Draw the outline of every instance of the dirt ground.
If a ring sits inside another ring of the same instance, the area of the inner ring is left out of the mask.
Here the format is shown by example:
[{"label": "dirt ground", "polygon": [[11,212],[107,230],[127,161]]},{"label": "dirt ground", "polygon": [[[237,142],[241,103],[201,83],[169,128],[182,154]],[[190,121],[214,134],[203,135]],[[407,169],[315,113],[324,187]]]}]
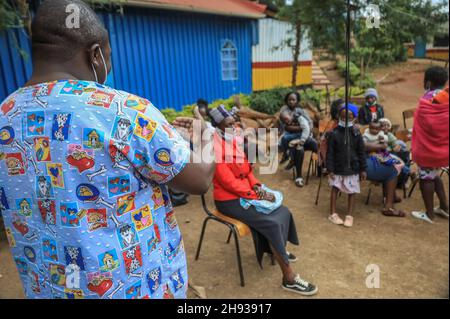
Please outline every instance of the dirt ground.
[{"label": "dirt ground", "polygon": [[[318,206],[313,205],[319,178],[313,177],[308,185],[301,189],[294,186],[291,173],[279,170],[275,175],[260,175],[261,181],[270,187],[282,191],[285,198],[284,204],[292,210],[301,242],[300,246],[288,245],[288,250],[298,256],[299,260],[293,266],[304,278],[318,284],[319,292],[314,298],[449,298],[449,221],[438,217],[436,223],[432,225],[413,219],[409,214],[406,218],[384,217],[381,213],[381,191],[375,187],[368,207],[364,203],[369,184],[363,183],[361,195],[357,197],[354,227],[350,229],[333,225],[327,221],[329,194],[328,188],[323,186]],[[208,224],[199,261],[194,260],[204,214],[199,197],[191,195],[189,204],[176,208],[178,222],[183,233],[191,284],[204,287],[208,298],[303,298],[281,289],[281,273],[277,266],[272,266],[266,255],[261,270],[257,264],[252,240],[249,236],[240,240],[246,284],[245,288],[240,286],[234,245],[225,243],[228,233],[226,227],[213,221]],[[395,123],[402,124],[401,111],[416,106],[419,97],[422,93],[423,70],[429,65],[429,61],[412,60],[408,62],[375,70],[375,78],[379,79],[390,73],[378,87],[386,115]],[[22,287],[3,232],[0,236],[0,298],[23,298]],[[380,288],[366,288],[366,266],[376,264],[380,270]],[[416,190],[410,199],[405,200],[397,206],[408,212],[423,208],[420,192]],[[346,203],[345,196],[338,200],[338,209],[345,213]],[[212,207],[212,194],[208,195],[208,205]],[[188,296],[196,298],[191,289]],[[448,178],[444,182],[448,191]]]}]

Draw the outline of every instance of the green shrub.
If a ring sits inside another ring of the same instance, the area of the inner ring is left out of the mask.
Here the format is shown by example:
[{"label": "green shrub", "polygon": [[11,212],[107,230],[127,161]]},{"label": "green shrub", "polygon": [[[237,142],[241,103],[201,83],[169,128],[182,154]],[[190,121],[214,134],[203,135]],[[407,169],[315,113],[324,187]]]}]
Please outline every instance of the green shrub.
[{"label": "green shrub", "polygon": [[259,92],[255,92],[251,94],[250,99],[250,107],[256,111],[265,113],[270,114],[274,114],[278,112],[281,107],[284,103],[285,95],[293,90],[289,88],[282,88],[278,87],[273,89]]},{"label": "green shrub", "polygon": [[[351,62],[350,62],[349,66],[350,78],[350,83],[354,85],[359,78],[360,74],[360,70],[356,65],[355,63]],[[337,67],[338,71],[341,75],[341,76],[346,77],[346,63],[345,61],[341,61],[337,63]]]},{"label": "green shrub", "polygon": [[357,80],[355,84],[359,87],[363,89],[365,89],[375,87],[376,83],[376,82],[371,76],[367,75],[363,78],[361,78]]},{"label": "green shrub", "polygon": [[[349,92],[349,96],[352,97],[364,95],[365,89],[358,87],[350,87]],[[339,98],[344,98],[345,96],[345,87],[341,87],[334,92]]]},{"label": "green shrub", "polygon": [[311,103],[313,105],[320,111],[320,104],[322,100],[326,95],[326,90],[314,90],[310,88],[308,88],[308,89],[300,91],[301,99],[302,101],[306,101]]}]

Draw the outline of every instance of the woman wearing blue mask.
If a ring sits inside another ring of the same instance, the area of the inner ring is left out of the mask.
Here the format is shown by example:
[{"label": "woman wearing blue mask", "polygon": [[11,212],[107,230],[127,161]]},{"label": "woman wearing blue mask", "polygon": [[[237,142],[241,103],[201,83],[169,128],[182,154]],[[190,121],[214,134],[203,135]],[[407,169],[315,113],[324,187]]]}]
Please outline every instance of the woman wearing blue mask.
[{"label": "woman wearing blue mask", "polygon": [[[353,126],[353,122],[358,114],[358,108],[350,104],[348,108],[348,121],[346,126],[346,114],[345,106],[342,106],[339,111],[339,124],[331,133],[328,140],[328,145],[326,161],[326,166],[329,173],[329,183],[332,188],[330,200],[330,215],[328,219],[334,224],[350,227],[353,225],[353,218],[354,194],[360,193],[360,186],[359,179],[365,180],[366,176],[366,159],[364,142],[360,131]],[[336,205],[337,195],[339,191],[348,194],[348,209],[345,221],[341,219],[336,210]],[[348,145],[346,142],[346,127],[347,125],[349,134]]]}]

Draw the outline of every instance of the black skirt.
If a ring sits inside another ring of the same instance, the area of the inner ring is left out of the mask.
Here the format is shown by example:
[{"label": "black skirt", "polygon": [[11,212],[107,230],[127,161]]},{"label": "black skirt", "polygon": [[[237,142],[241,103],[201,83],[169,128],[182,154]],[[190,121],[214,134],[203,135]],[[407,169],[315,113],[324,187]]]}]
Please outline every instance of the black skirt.
[{"label": "black skirt", "polygon": [[215,205],[221,213],[244,223],[251,229],[256,251],[257,259],[262,268],[262,260],[264,253],[272,253],[270,245],[282,256],[286,263],[289,263],[286,251],[286,245],[287,241],[295,245],[299,244],[295,223],[292,215],[288,208],[283,205],[268,215],[258,212],[252,205],[246,210],[240,205],[240,201],[237,199],[228,201],[215,201]]}]

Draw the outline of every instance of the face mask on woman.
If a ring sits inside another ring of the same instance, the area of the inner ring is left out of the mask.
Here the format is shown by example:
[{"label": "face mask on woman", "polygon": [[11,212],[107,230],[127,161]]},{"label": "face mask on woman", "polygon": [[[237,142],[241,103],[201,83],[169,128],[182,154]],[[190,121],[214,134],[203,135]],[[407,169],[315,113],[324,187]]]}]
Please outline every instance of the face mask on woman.
[{"label": "face mask on woman", "polygon": [[226,127],[225,132],[221,131],[219,131],[222,137],[227,141],[232,141],[236,135],[236,130],[233,126],[232,128],[227,128]]},{"label": "face mask on woman", "polygon": [[[339,120],[339,121],[338,125],[345,128],[346,126],[346,121],[344,120]],[[348,121],[348,123],[347,127],[352,127],[354,123],[352,122],[354,121]]]}]

